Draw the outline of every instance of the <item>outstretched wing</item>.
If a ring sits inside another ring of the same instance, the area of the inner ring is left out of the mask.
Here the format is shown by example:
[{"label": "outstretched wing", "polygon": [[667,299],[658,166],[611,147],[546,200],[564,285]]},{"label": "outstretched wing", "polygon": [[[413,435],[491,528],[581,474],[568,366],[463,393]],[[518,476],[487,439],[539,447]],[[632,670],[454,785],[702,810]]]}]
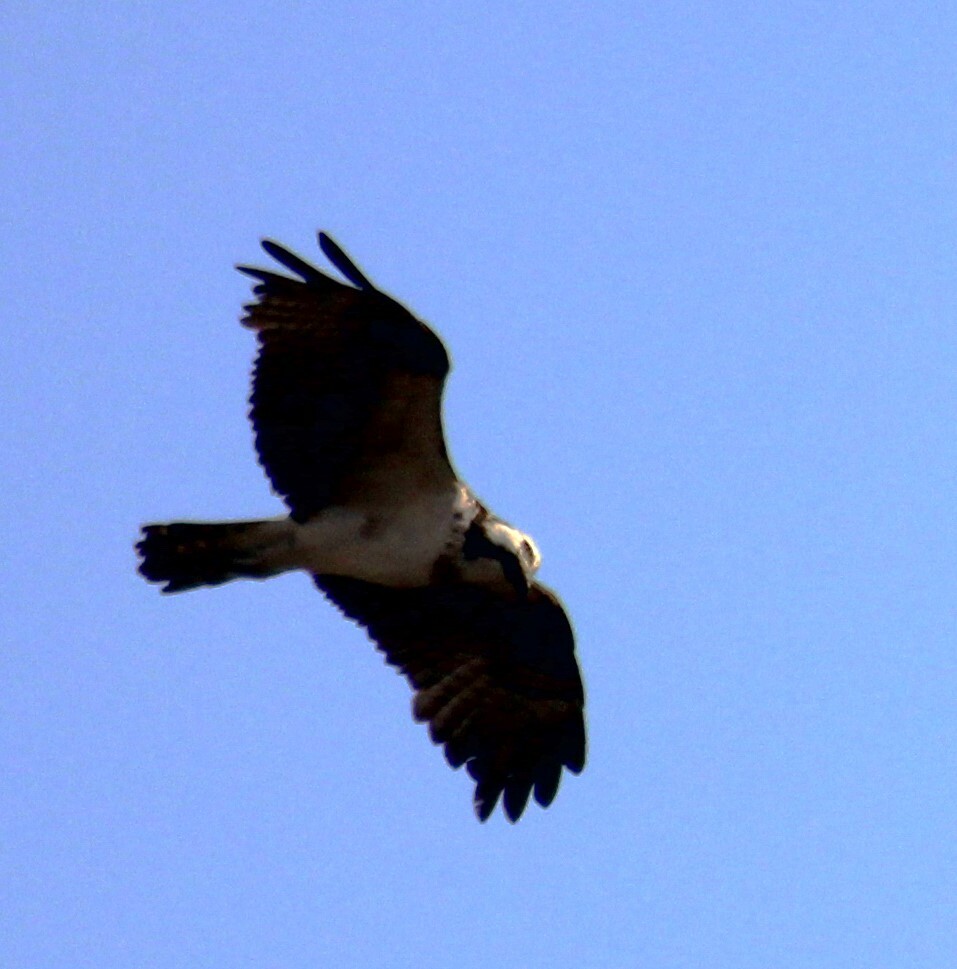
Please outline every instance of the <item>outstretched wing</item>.
[{"label": "outstretched wing", "polygon": [[339,282],[274,242],[263,241],[264,250],[298,278],[244,266],[238,268],[258,281],[252,290],[257,301],[246,306],[243,324],[257,331],[260,347],[254,372],[250,414],[260,461],[277,492],[284,498],[295,520],[304,522],[326,506],[373,495],[378,502],[401,501],[407,491],[444,488],[456,480],[445,447],[441,418],[441,398],[450,360],[439,337],[397,302],[374,287],[331,238],[320,232],[319,243],[323,252],[352,285]]},{"label": "outstretched wing", "polygon": [[584,691],[574,650],[574,636],[565,612],[552,592],[535,582],[525,599],[506,599],[485,588],[457,583],[413,589],[389,588],[339,576],[315,576],[318,587],[348,616],[365,627],[389,662],[404,673],[415,691],[413,710],[416,720],[429,722],[431,739],[444,747],[447,760],[455,768],[464,764],[475,782],[474,804],[479,820],[487,820],[501,795],[506,816],[514,822],[521,816],[532,792],[540,805],[549,806],[557,793],[562,767],[579,774],[585,763]]}]

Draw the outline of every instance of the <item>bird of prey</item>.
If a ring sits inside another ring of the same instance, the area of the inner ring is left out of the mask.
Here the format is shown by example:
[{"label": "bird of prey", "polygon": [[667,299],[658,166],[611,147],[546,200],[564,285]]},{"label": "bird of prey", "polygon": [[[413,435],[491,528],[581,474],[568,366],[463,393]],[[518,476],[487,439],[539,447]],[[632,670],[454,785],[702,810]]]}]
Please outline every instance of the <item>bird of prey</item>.
[{"label": "bird of prey", "polygon": [[532,539],[488,510],[452,468],[443,432],[441,402],[450,363],[445,347],[433,331],[394,299],[377,289],[328,235],[319,233],[319,248],[348,282],[336,280],[273,241],[264,240],[261,247],[292,275],[244,266],[236,268],[257,281],[241,322],[259,337],[249,409],[259,461],[290,514],[266,520],[210,523],[183,522],[144,525],[137,547],[140,573],[169,593],[245,578],[262,579],[294,569],[305,570],[328,599],[365,630],[389,663],[404,674],[413,688],[413,718],[425,723],[453,769],[464,765],[475,782],[474,809],[485,822],[500,799],[509,821],[519,820],[531,795],[544,808],[555,798],[563,767],[576,774],[585,766],[584,694],[569,620],[556,595],[534,579],[542,558]]}]

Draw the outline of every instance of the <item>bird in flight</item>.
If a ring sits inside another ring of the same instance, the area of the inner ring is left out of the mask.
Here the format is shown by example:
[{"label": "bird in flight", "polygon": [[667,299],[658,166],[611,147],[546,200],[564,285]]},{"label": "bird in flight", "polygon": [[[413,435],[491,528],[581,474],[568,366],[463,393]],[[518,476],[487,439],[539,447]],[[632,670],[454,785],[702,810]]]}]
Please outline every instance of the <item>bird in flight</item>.
[{"label": "bird in flight", "polygon": [[376,288],[327,234],[318,234],[319,247],[347,282],[331,277],[273,241],[263,240],[262,248],[292,275],[243,266],[237,268],[256,281],[241,323],[257,333],[259,348],[253,374],[250,414],[259,461],[290,514],[265,520],[145,525],[137,545],[140,573],[168,594],[243,578],[263,579],[291,570],[304,570],[343,614],[363,627],[390,664],[403,673],[413,689],[413,718],[424,723],[454,769],[464,765],[475,783],[473,803],[478,818],[485,822],[501,799],[505,816],[517,822],[531,795],[544,808],[555,798],[563,767],[577,775],[585,765],[584,693],[570,623],[557,595],[534,579],[542,558],[532,539],[488,510],[453,469],[444,437],[441,408],[450,359],[438,335],[395,300]]}]

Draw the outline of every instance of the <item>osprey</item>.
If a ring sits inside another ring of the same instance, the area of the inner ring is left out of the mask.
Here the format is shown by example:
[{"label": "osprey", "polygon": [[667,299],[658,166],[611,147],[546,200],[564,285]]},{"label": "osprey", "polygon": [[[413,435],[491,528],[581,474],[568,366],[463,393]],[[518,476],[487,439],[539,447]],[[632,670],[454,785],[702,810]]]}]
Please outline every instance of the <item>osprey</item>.
[{"label": "osprey", "polygon": [[453,470],[444,439],[440,402],[451,361],[439,337],[400,304],[376,288],[328,235],[318,234],[320,248],[351,286],[332,278],[278,244],[264,239],[262,248],[297,278],[243,265],[236,268],[257,281],[241,322],[258,334],[259,350],[254,369],[250,415],[260,462],[290,515],[259,521],[144,525],[138,544],[140,574],[169,593],[245,578],[262,579],[297,568],[310,573],[316,585],[346,616],[365,628],[388,662],[403,673],[413,687],[413,718],[425,723],[453,769],[464,765],[475,782],[474,805],[479,820],[486,821],[501,797],[506,816],[514,822],[522,815],[531,794],[543,808],[554,801],[563,766],[577,775],[585,763],[584,695],[570,623],[557,597],[533,578],[542,560],[532,539],[490,512]]}]

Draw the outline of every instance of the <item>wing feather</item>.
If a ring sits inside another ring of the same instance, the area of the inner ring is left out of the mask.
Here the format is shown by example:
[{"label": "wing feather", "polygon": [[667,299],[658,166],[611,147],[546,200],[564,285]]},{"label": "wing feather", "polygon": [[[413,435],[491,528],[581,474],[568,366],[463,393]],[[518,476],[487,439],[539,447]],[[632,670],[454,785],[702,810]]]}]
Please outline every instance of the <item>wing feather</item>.
[{"label": "wing feather", "polygon": [[350,258],[333,239],[324,232],[319,232],[318,239],[320,248],[338,270],[359,289],[367,289],[374,290],[375,288]]},{"label": "wing feather", "polygon": [[355,287],[337,281],[277,243],[265,239],[263,249],[299,279],[244,265],[237,268],[257,281],[242,323],[257,332],[260,347],[254,370],[250,414],[261,464],[297,521],[305,521],[330,504],[364,501],[370,489],[397,502],[406,498],[402,489],[445,488],[456,480],[445,447],[440,405],[450,359],[437,335],[392,298],[376,289],[328,236],[320,236],[322,249]]},{"label": "wing feather", "polygon": [[525,599],[507,599],[484,587],[452,584],[415,589],[393,589],[339,576],[316,576],[317,585],[346,615],[365,627],[389,663],[402,671],[414,689],[413,716],[428,723],[433,742],[444,745],[446,758],[453,768],[464,764],[476,783],[474,800],[477,816],[485,821],[501,798],[506,816],[514,822],[521,816],[532,793],[540,805],[549,806],[556,794],[563,767],[577,774],[585,763],[584,692],[574,649],[574,637],[565,612],[552,592],[536,582]]}]

